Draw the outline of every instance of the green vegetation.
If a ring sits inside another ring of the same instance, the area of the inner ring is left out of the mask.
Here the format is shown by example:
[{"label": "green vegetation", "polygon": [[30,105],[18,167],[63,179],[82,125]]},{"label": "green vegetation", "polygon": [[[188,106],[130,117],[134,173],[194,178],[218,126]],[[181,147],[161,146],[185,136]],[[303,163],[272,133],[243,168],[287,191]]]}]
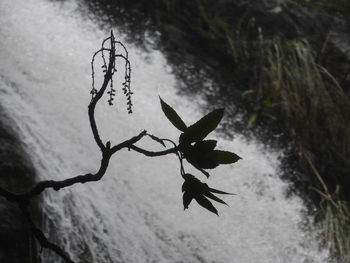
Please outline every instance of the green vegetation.
[{"label": "green vegetation", "polygon": [[232,57],[237,65],[235,72],[236,80],[246,76],[247,90],[242,93],[242,97],[246,100],[250,116],[247,127],[251,127],[260,120],[269,119],[272,123],[276,121],[283,121],[283,125],[290,130],[298,148],[294,150],[298,156],[299,167],[304,174],[308,175],[309,189],[314,191],[320,195],[314,198],[319,205],[319,212],[316,219],[324,223],[325,231],[324,236],[331,251],[343,260],[350,260],[350,218],[349,207],[350,193],[348,187],[349,183],[350,153],[350,128],[349,121],[350,103],[347,95],[337,80],[325,66],[319,64],[317,51],[306,38],[288,40],[277,36],[265,40],[261,34],[256,41],[247,40],[245,36],[240,35],[239,37],[228,37],[228,42],[231,48]]},{"label": "green vegetation", "polygon": [[330,193],[327,186],[318,172],[308,157],[306,158],[314,172],[321,185],[322,190],[320,190],[311,186],[311,189],[317,192],[321,197],[320,208],[316,214],[316,218],[322,220],[324,227],[324,237],[330,250],[342,260],[346,262],[350,261],[350,238],[349,240],[350,232],[350,216],[349,207],[346,201],[342,201],[339,197],[339,189],[338,185],[333,195]]},{"label": "green vegetation", "polygon": [[268,118],[273,121],[281,119],[294,135],[294,139],[298,148],[294,150],[298,155],[299,169],[308,176],[310,190],[320,194],[313,197],[320,204],[316,219],[324,223],[325,229],[324,235],[331,250],[345,260],[350,260],[350,232],[349,193],[348,189],[350,160],[348,159],[350,148],[350,130],[349,119],[350,105],[348,97],[333,75],[324,67],[317,63],[317,54],[314,49],[306,39],[283,40],[279,37],[265,40],[260,35],[260,40],[252,42],[239,40],[232,46],[235,60],[239,65],[245,64],[249,60],[249,67],[237,67],[241,69],[238,75],[250,75],[249,89],[241,94],[250,106],[250,117],[247,126],[252,126],[262,118]]}]

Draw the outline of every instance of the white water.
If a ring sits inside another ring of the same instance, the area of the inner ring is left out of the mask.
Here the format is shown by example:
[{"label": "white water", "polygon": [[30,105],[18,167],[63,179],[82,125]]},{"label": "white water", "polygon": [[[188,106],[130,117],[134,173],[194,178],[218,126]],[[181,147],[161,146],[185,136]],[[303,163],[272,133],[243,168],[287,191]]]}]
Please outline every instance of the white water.
[{"label": "white water", "polygon": [[[181,179],[175,156],[147,158],[132,152],[122,151],[113,158],[107,173],[101,182],[73,186],[69,190],[47,191],[44,198],[45,230],[49,237],[60,245],[78,262],[114,262],[207,262],[271,263],[286,262],[327,262],[327,251],[318,249],[315,229],[306,225],[307,219],[301,198],[295,197],[286,199],[284,193],[287,185],[278,178],[278,158],[281,153],[268,151],[255,142],[248,142],[239,136],[233,141],[221,141],[220,146],[237,153],[244,158],[238,164],[217,169],[207,183],[213,187],[238,193],[238,196],[224,197],[231,207],[218,205],[220,218],[206,211],[193,202],[189,210],[183,211],[181,196]],[[43,0],[0,0],[0,85],[1,103],[16,122],[18,131],[33,159],[40,179],[59,179],[94,171],[99,167],[100,155],[92,137],[87,116],[87,107],[90,97],[90,57],[108,33],[97,29],[93,23],[76,12],[74,3],[64,4],[47,2]],[[162,55],[157,50],[147,56],[130,44],[125,43],[130,53],[132,66],[132,87],[134,91],[134,115],[127,115],[124,103],[110,109],[106,102],[98,111],[98,124],[104,137],[116,143],[132,136],[145,129],[159,136],[175,139],[179,134],[167,121],[161,112],[158,100],[158,94],[175,107],[189,124],[201,115],[195,105],[195,98],[181,98],[176,95],[175,82]],[[43,262],[61,262],[56,255],[43,251]],[[144,147],[160,150],[159,146],[149,141],[143,143]],[[197,174],[204,182],[205,177]]]}]

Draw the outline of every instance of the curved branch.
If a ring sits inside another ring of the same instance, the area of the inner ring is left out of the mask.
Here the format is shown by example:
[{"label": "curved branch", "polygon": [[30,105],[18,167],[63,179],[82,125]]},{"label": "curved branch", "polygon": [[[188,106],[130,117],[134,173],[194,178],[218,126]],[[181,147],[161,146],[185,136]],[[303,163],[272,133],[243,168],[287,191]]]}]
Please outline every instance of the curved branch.
[{"label": "curved branch", "polygon": [[20,194],[13,193],[6,190],[0,187],[0,195],[5,197],[8,201],[13,202],[23,202],[41,194],[44,190],[51,188],[57,191],[63,188],[65,188],[78,183],[84,183],[88,182],[97,181],[101,179],[105,173],[107,169],[110,158],[112,155],[109,149],[104,151],[103,156],[100,167],[97,173],[93,174],[89,173],[84,175],[80,175],[63,180],[59,181],[49,180],[38,182],[32,189],[27,192]]},{"label": "curved branch", "polygon": [[147,156],[152,157],[161,156],[173,153],[175,153],[179,150],[175,147],[167,150],[155,152],[146,150],[138,147],[134,145],[129,145],[131,146],[127,147],[135,151],[143,154]]},{"label": "curved branch", "polygon": [[146,135],[147,135],[147,131],[144,130],[139,134],[111,148],[109,141],[106,148],[105,145],[102,151],[102,155],[101,164],[98,171],[94,174],[90,173],[73,177],[63,180],[58,181],[50,180],[42,181],[37,183],[32,189],[27,192],[19,194],[8,191],[0,186],[0,195],[5,197],[8,201],[13,202],[22,202],[30,199],[41,194],[44,190],[51,188],[57,191],[63,188],[65,188],[78,183],[84,183],[88,182],[99,181],[103,177],[106,172],[111,157],[118,151],[124,148],[128,148],[143,154],[150,157],[161,156],[177,152],[177,147],[171,148],[163,151],[155,152],[149,151],[138,147],[133,145]]},{"label": "curved branch", "polygon": [[146,135],[147,135],[147,131],[145,130],[143,130],[139,135],[135,136],[130,139],[123,142],[117,145],[112,147],[111,150],[111,154],[113,154],[118,151],[122,149],[123,148],[130,148],[133,144],[137,142],[141,139]]},{"label": "curved branch", "polygon": [[69,257],[63,249],[49,241],[44,234],[33,222],[27,209],[27,206],[32,198],[39,195],[47,189],[51,188],[57,191],[63,188],[65,188],[78,183],[83,183],[95,181],[99,181],[105,174],[107,170],[109,162],[114,153],[124,148],[129,148],[148,156],[160,156],[172,153],[177,153],[177,148],[175,147],[164,151],[156,152],[148,151],[133,145],[145,136],[148,133],[144,130],[139,134],[111,148],[110,147],[110,142],[107,142],[106,147],[104,145],[102,149],[102,158],[100,167],[97,173],[93,174],[89,173],[84,175],[80,175],[60,181],[48,180],[37,183],[32,189],[25,193],[19,194],[13,193],[0,187],[0,195],[6,198],[8,201],[17,203],[28,221],[32,232],[42,247],[47,248],[53,251],[68,263],[74,263]]}]

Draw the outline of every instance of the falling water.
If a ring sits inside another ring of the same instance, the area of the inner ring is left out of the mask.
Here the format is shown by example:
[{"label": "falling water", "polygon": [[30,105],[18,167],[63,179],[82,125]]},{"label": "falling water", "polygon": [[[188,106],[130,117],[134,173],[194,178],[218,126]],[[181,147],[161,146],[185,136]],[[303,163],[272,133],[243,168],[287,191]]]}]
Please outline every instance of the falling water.
[{"label": "falling water", "polygon": [[[78,262],[267,262],[327,262],[327,252],[318,248],[317,231],[310,225],[301,199],[297,197],[285,198],[287,184],[279,178],[279,157],[283,153],[265,149],[263,145],[237,135],[233,141],[220,140],[219,146],[237,153],[244,158],[237,164],[216,169],[208,183],[213,187],[234,192],[239,195],[225,198],[231,207],[219,206],[220,218],[192,203],[189,210],[183,211],[181,197],[181,180],[177,159],[173,156],[147,158],[136,153],[123,150],[113,157],[107,173],[101,181],[72,187],[59,191],[47,190],[44,196],[44,229],[50,239],[59,244]],[[109,33],[97,28],[93,21],[76,12],[78,6],[75,1],[61,3],[38,0],[1,0],[0,5],[0,81],[1,103],[16,123],[18,133],[25,144],[37,169],[39,179],[62,179],[83,173],[94,172],[98,169],[101,156],[92,136],[87,115],[87,108],[90,98],[90,57]],[[132,70],[132,86],[134,93],[134,115],[127,115],[125,103],[122,98],[116,107],[108,107],[106,101],[98,107],[97,120],[103,138],[116,143],[135,135],[144,129],[161,137],[168,137],[175,140],[179,134],[164,117],[159,107],[158,94],[171,104],[189,124],[199,118],[198,107],[194,102],[202,98],[186,98],[176,95],[176,81],[160,52],[154,51],[146,54],[129,43],[125,43],[131,56]],[[57,256],[45,250],[41,256],[44,262],[60,262]],[[161,146],[147,140],[139,144],[148,149],[161,150]],[[123,42],[123,36],[117,34]]]}]

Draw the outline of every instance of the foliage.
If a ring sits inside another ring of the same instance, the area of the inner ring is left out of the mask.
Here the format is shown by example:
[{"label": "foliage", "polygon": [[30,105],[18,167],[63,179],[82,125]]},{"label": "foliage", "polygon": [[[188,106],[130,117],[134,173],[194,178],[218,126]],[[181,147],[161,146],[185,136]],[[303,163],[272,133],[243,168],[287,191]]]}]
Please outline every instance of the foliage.
[{"label": "foliage", "polygon": [[[344,213],[347,209],[347,202],[350,198],[347,188],[350,179],[348,173],[350,166],[350,162],[347,157],[350,153],[350,132],[349,119],[350,106],[348,97],[338,82],[327,69],[319,64],[314,50],[306,39],[284,40],[275,36],[275,38],[246,43],[236,43],[235,52],[240,55],[236,58],[241,64],[245,60],[251,61],[253,66],[249,70],[251,77],[250,89],[242,94],[248,105],[252,107],[252,113],[249,123],[250,127],[261,118],[278,119],[280,115],[284,118],[285,126],[291,130],[297,138],[297,157],[303,171],[310,174],[309,180],[311,189],[327,188],[327,199],[322,195],[316,197],[320,202],[320,209],[325,212],[322,217],[328,222],[326,226],[337,224],[336,232],[327,227],[326,232],[334,233],[325,235],[330,244],[331,251],[341,254],[345,258],[349,257],[350,251],[347,240],[350,234],[347,224],[343,223],[343,219],[347,222],[350,220],[349,213]],[[322,171],[323,183],[320,183],[321,173],[316,170]],[[337,192],[336,196],[329,195],[333,192]],[[341,233],[343,238],[336,237]],[[342,205],[332,205],[338,202]],[[325,202],[328,208],[324,209]],[[331,218],[334,223],[329,223]],[[337,201],[329,203],[333,199]],[[338,220],[340,214],[342,220]]]},{"label": "foliage", "polygon": [[[203,183],[192,175],[186,173],[183,163],[185,159],[201,172],[208,176],[210,175],[203,169],[214,168],[220,164],[227,164],[237,162],[240,158],[236,154],[228,152],[214,150],[217,141],[205,141],[204,138],[217,127],[223,115],[223,109],[213,111],[188,128],[173,108],[160,99],[162,109],[164,113],[174,126],[183,132],[180,136],[179,145],[168,139],[161,139],[156,136],[143,131],[137,135],[116,145],[112,145],[110,141],[105,142],[100,138],[98,127],[95,120],[95,108],[99,101],[107,93],[109,97],[108,104],[112,106],[116,91],[114,88],[113,77],[117,70],[116,58],[124,60],[124,71],[125,80],[122,84],[122,90],[126,97],[128,113],[132,113],[132,108],[130,82],[130,77],[131,69],[127,51],[125,47],[121,42],[116,40],[112,31],[110,37],[103,40],[101,48],[94,54],[91,62],[92,72],[92,78],[91,101],[88,108],[88,113],[91,129],[96,143],[102,154],[102,158],[100,166],[96,174],[90,173],[73,177],[60,181],[55,181],[51,180],[38,182],[32,189],[20,194],[9,191],[7,189],[0,187],[0,196],[4,197],[10,202],[17,203],[27,220],[33,235],[43,248],[47,248],[53,251],[67,262],[74,262],[66,252],[59,246],[49,241],[41,230],[35,224],[30,213],[30,203],[33,198],[40,195],[47,189],[51,188],[57,191],[75,184],[80,183],[99,181],[105,174],[112,156],[121,150],[126,148],[150,157],[163,156],[169,154],[175,154],[179,159],[181,175],[184,180],[182,188],[184,209],[187,208],[193,198],[204,208],[218,215],[218,212],[208,198],[223,204],[227,204],[212,193],[223,194],[230,194],[225,192],[211,188],[207,184]],[[147,136],[166,147],[166,142],[169,142],[174,146],[163,151],[150,151],[134,145]],[[99,89],[95,87],[95,72],[94,65],[97,55],[102,59],[102,69],[104,74],[102,86]],[[121,52],[116,48],[121,46]]]},{"label": "foliage", "polygon": [[201,182],[191,174],[184,174],[185,181],[182,186],[183,197],[183,201],[184,209],[187,209],[192,200],[195,199],[201,206],[218,215],[218,211],[207,198],[209,198],[220,203],[228,205],[224,201],[214,195],[213,193],[222,194],[231,194],[215,189],[211,188],[206,184]]},{"label": "foliage", "polygon": [[[160,98],[161,105],[164,113],[170,122],[181,131],[183,131],[179,138],[179,144],[178,148],[180,153],[180,158],[185,159],[196,168],[204,173],[208,178],[210,174],[202,169],[212,169],[216,167],[220,164],[229,164],[237,162],[240,158],[239,156],[233,153],[224,151],[214,150],[218,141],[214,140],[204,140],[207,135],[215,129],[223,117],[224,109],[218,109],[211,112],[192,125],[188,127],[186,125],[174,109],[167,104]],[[182,173],[183,177],[184,173]]]},{"label": "foliage", "polygon": [[313,163],[307,154],[305,157],[313,171],[319,182],[321,186],[321,190],[312,186],[311,189],[318,193],[321,197],[320,206],[321,209],[316,213],[316,218],[321,219],[321,221],[325,230],[324,233],[325,240],[327,240],[327,244],[331,251],[336,251],[339,258],[348,262],[350,259],[350,238],[349,240],[350,232],[350,213],[347,202],[341,199],[339,195],[340,191],[339,185],[337,185],[334,193],[330,193],[329,189],[321,176],[313,164]]}]

